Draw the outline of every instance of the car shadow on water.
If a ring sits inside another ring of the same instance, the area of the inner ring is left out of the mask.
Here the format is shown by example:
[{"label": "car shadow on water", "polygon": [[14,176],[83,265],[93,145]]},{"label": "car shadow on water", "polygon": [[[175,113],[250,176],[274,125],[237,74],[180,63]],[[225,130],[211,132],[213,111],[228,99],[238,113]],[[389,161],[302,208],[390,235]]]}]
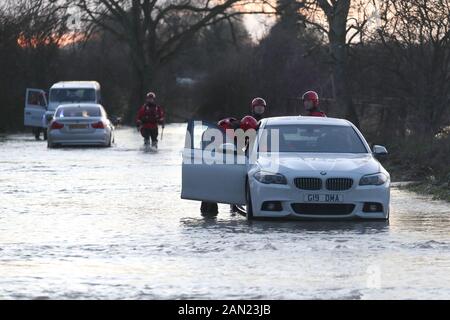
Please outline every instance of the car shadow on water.
[{"label": "car shadow on water", "polygon": [[59,150],[63,151],[80,150],[90,150],[101,149],[106,150],[110,149],[114,147],[114,145],[113,143],[111,147],[110,147],[99,145],[72,145],[56,146],[53,148],[48,150]]},{"label": "car shadow on water", "polygon": [[304,220],[264,219],[266,220],[253,220],[249,221],[237,215],[231,215],[230,219],[226,219],[222,217],[209,217],[187,218],[181,220],[181,227],[188,229],[201,229],[215,231],[230,231],[236,233],[279,233],[328,232],[351,232],[363,234],[368,233],[383,233],[389,231],[389,221],[383,221],[349,220],[322,220],[318,221]]}]

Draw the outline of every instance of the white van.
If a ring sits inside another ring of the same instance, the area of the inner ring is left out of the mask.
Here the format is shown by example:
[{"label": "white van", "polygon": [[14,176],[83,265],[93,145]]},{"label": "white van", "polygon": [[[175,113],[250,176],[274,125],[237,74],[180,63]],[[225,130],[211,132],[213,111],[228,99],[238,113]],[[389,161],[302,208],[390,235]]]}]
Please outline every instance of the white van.
[{"label": "white van", "polygon": [[26,89],[26,95],[24,117],[24,123],[25,127],[31,127],[37,139],[39,139],[41,130],[44,134],[44,139],[46,139],[47,126],[51,121],[58,106],[66,104],[81,103],[101,104],[101,88],[99,83],[95,81],[72,81],[68,82],[59,82],[55,84],[50,88],[48,98],[45,91],[40,89]]}]

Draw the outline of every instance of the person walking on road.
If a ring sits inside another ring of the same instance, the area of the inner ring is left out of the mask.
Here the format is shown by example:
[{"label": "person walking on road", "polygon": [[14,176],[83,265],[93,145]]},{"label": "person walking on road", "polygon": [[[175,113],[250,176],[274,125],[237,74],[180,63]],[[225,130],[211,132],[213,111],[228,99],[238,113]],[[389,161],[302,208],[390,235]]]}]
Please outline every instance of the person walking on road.
[{"label": "person walking on road", "polygon": [[158,126],[162,124],[163,130],[165,125],[165,113],[163,108],[156,103],[156,93],[150,92],[146,95],[146,99],[145,103],[139,110],[136,117],[136,124],[144,140],[145,145],[149,145],[151,140],[153,148],[158,148],[158,141],[159,131]]}]

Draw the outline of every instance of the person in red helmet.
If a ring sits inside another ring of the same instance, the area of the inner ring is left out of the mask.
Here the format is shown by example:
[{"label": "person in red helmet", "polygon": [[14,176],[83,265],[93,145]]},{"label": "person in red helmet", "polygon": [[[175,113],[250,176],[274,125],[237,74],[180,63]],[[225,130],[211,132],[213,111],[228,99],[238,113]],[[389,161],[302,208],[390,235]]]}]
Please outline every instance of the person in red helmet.
[{"label": "person in red helmet", "polygon": [[162,125],[164,129],[165,121],[165,116],[164,109],[160,106],[156,104],[156,94],[150,91],[146,96],[146,101],[144,105],[139,109],[136,119],[136,123],[141,134],[143,136],[145,145],[150,145],[150,138],[152,141],[152,147],[157,148],[158,146],[158,125]]},{"label": "person in red helmet", "polygon": [[326,117],[325,113],[319,109],[319,98],[318,94],[314,91],[307,91],[302,97],[302,99],[304,107],[307,113],[306,114],[307,116]]},{"label": "person in red helmet", "polygon": [[252,116],[246,116],[241,119],[241,120],[231,117],[223,119],[218,122],[218,125],[221,129],[226,130],[232,129],[233,130],[242,129],[244,132],[251,129],[257,130],[258,128],[258,122],[256,118]]},{"label": "person in red helmet", "polygon": [[[259,126],[258,121],[252,116],[246,116],[240,120],[232,117],[223,119],[218,122],[218,126],[227,134],[231,131],[228,130],[233,130],[233,140],[234,138],[234,131],[240,129],[241,129],[245,132],[252,129],[257,130]],[[218,215],[218,204],[211,202],[206,202],[202,201],[200,210],[203,215]],[[238,211],[237,206],[235,205],[230,205],[230,211],[234,213]],[[246,140],[246,149],[249,145],[249,140]],[[238,141],[234,140],[234,144]],[[248,139],[248,137],[245,138]]]},{"label": "person in red helmet", "polygon": [[253,130],[257,130],[258,128],[258,121],[255,117],[251,116],[244,116],[246,117],[242,118],[239,124],[241,129],[245,132],[245,131],[253,129]]},{"label": "person in red helmet", "polygon": [[[259,128],[260,123],[252,116],[246,116],[240,120],[240,129],[241,129],[245,132],[249,130],[253,130],[257,131]],[[251,146],[250,140],[250,136],[246,136],[245,139],[245,146],[243,150],[247,156],[249,154],[249,150]]]},{"label": "person in red helmet", "polygon": [[239,124],[239,120],[235,118],[231,117],[227,118],[225,118],[221,120],[218,122],[218,126],[225,131],[230,129],[235,130],[236,130]]},{"label": "person in red helmet", "polygon": [[251,107],[252,116],[258,121],[259,121],[263,118],[265,114],[267,109],[267,105],[265,100],[263,98],[257,97],[252,100]]}]

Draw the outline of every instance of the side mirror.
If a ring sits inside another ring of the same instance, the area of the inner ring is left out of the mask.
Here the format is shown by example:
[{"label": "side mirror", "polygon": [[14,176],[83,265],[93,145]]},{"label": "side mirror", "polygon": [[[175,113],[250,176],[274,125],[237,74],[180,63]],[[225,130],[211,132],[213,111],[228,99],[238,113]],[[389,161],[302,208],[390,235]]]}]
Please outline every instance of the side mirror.
[{"label": "side mirror", "polygon": [[374,145],[373,148],[373,154],[376,156],[387,156],[388,154],[388,153],[387,149],[383,146],[378,145]]}]

